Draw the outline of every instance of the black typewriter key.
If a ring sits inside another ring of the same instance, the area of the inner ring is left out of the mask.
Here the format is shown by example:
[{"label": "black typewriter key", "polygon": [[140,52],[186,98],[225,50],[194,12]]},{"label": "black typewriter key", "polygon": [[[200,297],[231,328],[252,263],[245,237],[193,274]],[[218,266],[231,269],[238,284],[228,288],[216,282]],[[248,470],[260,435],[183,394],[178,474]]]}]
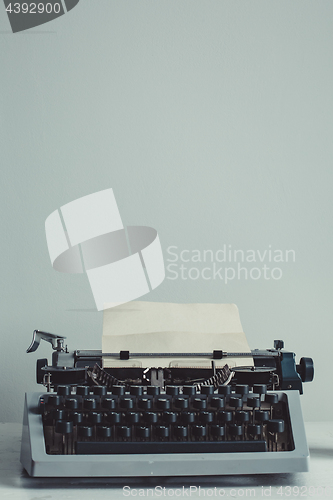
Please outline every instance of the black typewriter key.
[{"label": "black typewriter key", "polygon": [[267,386],[264,384],[254,384],[253,387],[253,393],[261,395],[262,394],[266,394],[267,390]]},{"label": "black typewriter key", "polygon": [[147,386],[147,395],[156,396],[160,394],[160,387],[158,386]]},{"label": "black typewriter key", "polygon": [[251,439],[255,439],[257,437],[261,437],[262,431],[262,425],[254,424],[249,424],[247,427],[247,433],[248,435]]},{"label": "black typewriter key", "polygon": [[233,396],[231,396],[229,400],[229,403],[230,407],[237,409],[238,408],[242,408],[243,404],[243,401],[241,397]]},{"label": "black typewriter key", "polygon": [[47,407],[49,407],[58,408],[62,406],[62,397],[58,395],[50,395],[48,398],[47,403]]},{"label": "black typewriter key", "polygon": [[218,388],[218,393],[223,395],[226,396],[230,395],[231,393],[231,386],[229,385],[220,385]]},{"label": "black typewriter key", "polygon": [[225,428],[224,426],[213,424],[215,425],[210,426],[210,432],[213,439],[217,439],[222,438],[225,434]]},{"label": "black typewriter key", "polygon": [[214,418],[214,412],[204,411],[198,414],[199,420],[200,423],[205,424],[209,424],[213,422]]},{"label": "black typewriter key", "polygon": [[190,424],[194,423],[195,419],[195,413],[193,412],[185,412],[181,413],[181,418],[182,422],[186,424]]},{"label": "black typewriter key", "polygon": [[189,406],[189,401],[188,397],[184,397],[180,396],[174,399],[174,404],[175,408],[183,410],[188,408]]},{"label": "black typewriter key", "polygon": [[201,386],[201,394],[208,395],[210,395],[214,394],[214,386],[212,385],[205,385]]},{"label": "black typewriter key", "polygon": [[78,400],[74,398],[70,398],[65,400],[65,405],[66,409],[73,410],[77,410],[78,408]]},{"label": "black typewriter key", "polygon": [[211,398],[210,403],[211,407],[215,409],[221,409],[225,407],[225,401],[224,396],[215,396]]},{"label": "black typewriter key", "polygon": [[250,412],[241,410],[235,412],[235,422],[241,424],[246,424],[250,422]]},{"label": "black typewriter key", "polygon": [[133,409],[134,407],[134,402],[135,402],[134,398],[126,397],[121,397],[119,400],[119,404],[120,408],[125,409]]},{"label": "black typewriter key", "polygon": [[61,396],[69,396],[71,392],[71,386],[65,385],[61,386],[58,386],[57,389],[57,394]]},{"label": "black typewriter key", "polygon": [[274,448],[273,443],[275,444],[275,451],[279,450],[278,449],[278,434],[283,432],[285,427],[285,424],[283,420],[277,419],[272,419],[268,421],[267,426],[268,437],[270,442],[271,442],[271,450],[273,451]]},{"label": "black typewriter key", "polygon": [[98,437],[103,439],[107,439],[111,438],[112,434],[112,428],[107,426],[98,426],[97,429],[97,435]]},{"label": "black typewriter key", "polygon": [[193,400],[193,408],[198,410],[202,410],[207,408],[207,402],[206,398],[201,398],[195,397]]},{"label": "black typewriter key", "polygon": [[157,425],[155,428],[155,432],[157,437],[161,439],[165,439],[169,437],[169,429],[167,426],[161,425]]},{"label": "black typewriter key", "polygon": [[173,412],[170,412],[168,411],[163,413],[163,421],[168,424],[172,424],[176,423],[177,419],[177,413]]},{"label": "black typewriter key", "polygon": [[255,410],[254,413],[254,417],[255,421],[263,423],[267,422],[270,418],[270,415],[268,411],[264,410]]},{"label": "black typewriter key", "polygon": [[135,428],[135,432],[136,438],[138,438],[140,440],[146,440],[150,438],[150,428],[145,426],[139,426]]},{"label": "black typewriter key", "polygon": [[166,394],[172,396],[177,396],[179,393],[179,387],[177,386],[172,386],[168,385],[170,386],[166,386]]},{"label": "black typewriter key", "polygon": [[143,392],[143,387],[141,386],[130,386],[130,394],[134,396],[142,396]]},{"label": "black typewriter key", "polygon": [[68,417],[73,423],[74,425],[78,425],[82,423],[83,421],[83,414],[78,412],[72,412],[74,413],[70,413]]},{"label": "black typewriter key", "polygon": [[259,396],[252,395],[247,397],[247,406],[254,409],[256,408],[260,408],[261,402],[261,400]]},{"label": "black typewriter key", "polygon": [[76,390],[76,394],[81,396],[85,397],[89,395],[89,387],[87,386],[77,386]]},{"label": "black typewriter key", "polygon": [[192,426],[192,434],[195,438],[199,439],[205,437],[207,433],[206,431],[206,427],[201,425],[196,425]]},{"label": "black typewriter key", "polygon": [[123,396],[125,393],[125,387],[123,386],[117,386],[115,384],[112,388],[112,394],[120,396]]},{"label": "black typewriter key", "polygon": [[229,424],[228,429],[230,436],[234,438],[241,437],[243,434],[243,426],[238,424]]},{"label": "black typewriter key", "polygon": [[138,404],[138,408],[142,410],[150,410],[152,407],[153,400],[147,397],[143,396],[142,397],[138,397],[137,404]]},{"label": "black typewriter key", "polygon": [[54,421],[63,420],[65,418],[65,414],[64,410],[60,409],[54,409],[52,412],[52,417]]},{"label": "black typewriter key", "polygon": [[79,426],[78,429],[78,435],[83,438],[88,439],[92,437],[93,433],[93,428],[90,426]]},{"label": "black typewriter key", "polygon": [[284,430],[284,421],[279,419],[271,419],[273,420],[269,420],[267,424],[267,428],[268,432],[272,434],[277,433],[282,433]]},{"label": "black typewriter key", "polygon": [[156,408],[160,410],[169,410],[171,405],[170,404],[170,399],[165,398],[161,397],[158,397],[156,400]]},{"label": "black typewriter key", "polygon": [[173,429],[174,435],[178,440],[186,439],[188,435],[188,428],[184,426],[180,425],[176,425]]},{"label": "black typewriter key", "polygon": [[152,424],[156,424],[158,421],[158,414],[153,412],[146,412],[145,414],[144,412],[143,418],[146,423]]},{"label": "black typewriter key", "polygon": [[127,439],[131,438],[131,427],[127,426],[120,426],[118,427],[117,428],[117,433],[118,437],[123,439]]},{"label": "black typewriter key", "polygon": [[94,412],[90,412],[88,416],[88,419],[90,423],[96,425],[101,423],[102,421],[102,413]]},{"label": "black typewriter key", "polygon": [[95,410],[97,406],[96,401],[96,399],[92,398],[84,398],[83,403],[83,408],[87,410]]},{"label": "black typewriter key", "polygon": [[109,413],[108,413],[106,418],[109,423],[113,425],[119,424],[121,419],[121,414],[117,412],[111,412]]},{"label": "black typewriter key", "polygon": [[183,386],[183,393],[184,395],[193,396],[195,395],[197,391],[195,386]]},{"label": "black typewriter key", "polygon": [[73,429],[73,422],[71,421],[60,420],[56,422],[55,427],[55,432],[58,433],[64,434],[68,434],[72,433]]},{"label": "black typewriter key", "polygon": [[117,399],[114,397],[106,397],[102,400],[101,404],[102,408],[108,410],[112,410],[116,409],[117,403]]},{"label": "black typewriter key", "polygon": [[107,392],[107,387],[105,386],[95,386],[94,385],[93,390],[94,395],[99,396],[106,396]]},{"label": "black typewriter key", "polygon": [[227,423],[232,422],[233,417],[233,413],[230,411],[221,411],[219,412],[218,413],[218,420],[223,423]]},{"label": "black typewriter key", "polygon": [[238,394],[243,395],[247,395],[249,392],[249,386],[247,385],[241,385],[239,384],[235,386],[235,392]]},{"label": "black typewriter key", "polygon": [[265,402],[271,405],[277,404],[278,402],[278,394],[275,393],[265,394]]},{"label": "black typewriter key", "polygon": [[136,412],[127,412],[129,413],[125,413],[125,419],[126,423],[134,425],[134,424],[138,424],[140,419],[140,413]]}]

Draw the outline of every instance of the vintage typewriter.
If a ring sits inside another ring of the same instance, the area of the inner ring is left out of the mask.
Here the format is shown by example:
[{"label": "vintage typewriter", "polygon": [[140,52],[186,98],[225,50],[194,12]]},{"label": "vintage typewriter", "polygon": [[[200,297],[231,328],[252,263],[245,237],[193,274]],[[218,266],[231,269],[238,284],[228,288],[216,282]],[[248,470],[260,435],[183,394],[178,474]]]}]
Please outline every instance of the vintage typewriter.
[{"label": "vintage typewriter", "polygon": [[[314,372],[312,358],[303,358],[296,365],[295,354],[284,350],[283,340],[274,340],[274,348],[266,350],[254,350],[249,353],[215,351],[203,353],[132,353],[128,351],[105,353],[95,350],[83,350],[69,351],[64,343],[65,337],[35,330],[32,343],[27,352],[35,352],[42,338],[53,346],[52,364],[48,365],[47,359],[37,359],[37,382],[46,386],[47,392],[26,394],[22,440],[21,463],[31,476],[85,476],[90,477],[187,476],[299,472],[307,470],[309,456],[300,404],[303,382],[312,381]],[[207,357],[211,359],[211,368],[188,369],[163,367],[163,358],[170,357]],[[102,358],[107,357],[128,361],[132,357],[153,358],[155,365],[144,368],[103,368]],[[229,369],[227,359],[244,356],[244,365]],[[255,364],[249,367],[245,361],[250,355]],[[216,369],[216,360],[223,361],[225,367]]]}]

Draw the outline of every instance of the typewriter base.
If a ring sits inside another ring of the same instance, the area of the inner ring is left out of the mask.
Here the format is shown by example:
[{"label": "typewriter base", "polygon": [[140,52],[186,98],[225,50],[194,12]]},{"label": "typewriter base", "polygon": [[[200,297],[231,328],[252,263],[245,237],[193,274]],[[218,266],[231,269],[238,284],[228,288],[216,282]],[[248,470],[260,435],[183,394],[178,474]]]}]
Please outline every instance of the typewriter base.
[{"label": "typewriter base", "polygon": [[42,417],[36,410],[41,393],[26,393],[24,415],[21,452],[21,462],[29,475],[37,477],[141,477],[225,475],[308,472],[309,451],[307,444],[298,391],[282,391],[287,396],[292,430],[295,447],[294,451],[271,452],[205,453],[207,454],[191,453],[105,455],[48,455],[45,451]]}]

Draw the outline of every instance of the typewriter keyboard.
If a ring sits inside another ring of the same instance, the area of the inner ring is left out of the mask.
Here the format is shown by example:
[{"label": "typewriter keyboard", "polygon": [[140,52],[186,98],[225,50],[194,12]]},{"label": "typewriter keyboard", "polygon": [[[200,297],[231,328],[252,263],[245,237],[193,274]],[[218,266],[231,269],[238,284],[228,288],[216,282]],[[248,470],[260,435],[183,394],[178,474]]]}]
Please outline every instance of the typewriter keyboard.
[{"label": "typewriter keyboard", "polygon": [[186,453],[261,452],[291,451],[294,447],[286,397],[281,393],[268,392],[265,385],[258,384],[251,387],[244,385],[223,385],[214,390],[214,386],[202,385],[200,389],[195,386],[168,386],[162,391],[158,386],[113,386],[110,393],[105,386],[79,386],[75,388],[68,386],[58,386],[57,392],[43,395],[40,399],[40,411],[42,415],[46,453],[51,454],[101,454]]}]

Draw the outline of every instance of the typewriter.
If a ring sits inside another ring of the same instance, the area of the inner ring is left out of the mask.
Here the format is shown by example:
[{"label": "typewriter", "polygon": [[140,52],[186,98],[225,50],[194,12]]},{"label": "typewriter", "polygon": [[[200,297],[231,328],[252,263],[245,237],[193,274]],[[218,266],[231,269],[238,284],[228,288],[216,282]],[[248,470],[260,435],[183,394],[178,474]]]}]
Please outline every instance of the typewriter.
[{"label": "typewriter", "polygon": [[[300,403],[304,383],[313,380],[314,371],[312,359],[303,357],[297,365],[294,353],[284,350],[284,341],[274,340],[274,348],[266,350],[253,350],[249,353],[216,351],[192,353],[133,353],[126,351],[107,353],[97,350],[69,350],[65,344],[65,337],[35,330],[32,343],[26,352],[34,352],[42,339],[52,344],[52,365],[45,359],[37,359],[37,382],[47,387],[47,392],[26,394],[22,439],[21,462],[29,475],[40,477],[69,477],[192,476],[299,472],[307,471],[309,456]],[[211,368],[172,368],[163,366],[163,357],[181,357],[186,356],[211,358]],[[124,368],[120,367],[103,368],[103,359],[107,357],[123,361],[138,357],[151,358],[156,366]],[[244,365],[229,369],[228,360],[234,357],[244,357]],[[223,361],[223,368],[216,368],[216,360]],[[250,367],[245,361],[249,356],[254,360]]]}]

